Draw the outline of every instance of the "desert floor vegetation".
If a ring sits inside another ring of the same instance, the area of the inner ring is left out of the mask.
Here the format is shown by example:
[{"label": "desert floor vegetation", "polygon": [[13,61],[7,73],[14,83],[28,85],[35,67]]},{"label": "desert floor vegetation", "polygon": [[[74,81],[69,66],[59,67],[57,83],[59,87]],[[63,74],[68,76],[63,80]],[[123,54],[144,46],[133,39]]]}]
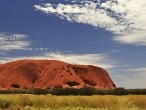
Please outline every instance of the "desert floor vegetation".
[{"label": "desert floor vegetation", "polygon": [[88,96],[61,96],[43,95],[24,94],[13,94],[5,95],[1,94],[0,97],[0,110],[146,110],[146,96],[144,95],[128,95],[122,96],[106,95],[100,96],[102,95]]}]

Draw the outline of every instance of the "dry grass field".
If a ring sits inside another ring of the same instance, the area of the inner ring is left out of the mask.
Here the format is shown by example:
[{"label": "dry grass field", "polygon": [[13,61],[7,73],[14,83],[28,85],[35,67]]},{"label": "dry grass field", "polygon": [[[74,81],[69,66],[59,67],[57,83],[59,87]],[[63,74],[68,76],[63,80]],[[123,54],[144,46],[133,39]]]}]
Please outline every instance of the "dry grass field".
[{"label": "dry grass field", "polygon": [[134,95],[116,96],[109,95],[101,96],[96,95],[94,96],[61,96],[43,95],[26,95],[28,94],[22,95],[24,94],[18,95],[14,94],[6,95],[2,95],[1,93],[0,98],[0,109],[3,110],[146,110],[146,96],[142,95]]}]

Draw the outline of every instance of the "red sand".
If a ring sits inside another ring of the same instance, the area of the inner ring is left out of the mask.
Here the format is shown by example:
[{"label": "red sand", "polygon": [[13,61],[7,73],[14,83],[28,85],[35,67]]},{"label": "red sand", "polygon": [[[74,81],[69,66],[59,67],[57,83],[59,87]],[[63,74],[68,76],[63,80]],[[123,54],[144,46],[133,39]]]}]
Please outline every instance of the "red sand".
[{"label": "red sand", "polygon": [[38,88],[47,89],[52,87],[59,88],[67,88],[65,87],[74,88],[81,88],[85,86],[93,87],[99,89],[114,89],[115,85],[108,74],[104,69],[90,65],[74,65],[66,63],[61,61],[53,60],[20,60],[18,61],[10,62],[5,64],[1,64],[0,67],[0,90],[5,89],[15,89],[13,88],[20,89],[31,89]]}]

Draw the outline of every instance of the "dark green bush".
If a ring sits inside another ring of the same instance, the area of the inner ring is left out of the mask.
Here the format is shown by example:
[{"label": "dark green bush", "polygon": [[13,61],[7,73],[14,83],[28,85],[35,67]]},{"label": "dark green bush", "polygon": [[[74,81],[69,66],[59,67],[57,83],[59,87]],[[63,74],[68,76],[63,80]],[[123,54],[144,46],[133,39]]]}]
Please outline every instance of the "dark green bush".
[{"label": "dark green bush", "polygon": [[53,95],[95,95],[96,94],[96,90],[93,88],[87,87],[85,87],[80,89],[70,88],[56,88],[50,89],[50,94]]},{"label": "dark green bush", "polygon": [[78,91],[77,89],[71,88],[54,88],[50,89],[50,94],[53,95],[77,95]]},{"label": "dark green bush", "polygon": [[47,90],[38,88],[39,89],[34,89],[32,93],[36,95],[44,95],[48,94],[48,91]]},{"label": "dark green bush", "polygon": [[95,95],[96,93],[96,89],[94,88],[89,87],[85,87],[78,90],[78,95]]},{"label": "dark green bush", "polygon": [[128,95],[128,90],[125,89],[121,87],[117,88],[116,87],[113,91],[113,95]]}]

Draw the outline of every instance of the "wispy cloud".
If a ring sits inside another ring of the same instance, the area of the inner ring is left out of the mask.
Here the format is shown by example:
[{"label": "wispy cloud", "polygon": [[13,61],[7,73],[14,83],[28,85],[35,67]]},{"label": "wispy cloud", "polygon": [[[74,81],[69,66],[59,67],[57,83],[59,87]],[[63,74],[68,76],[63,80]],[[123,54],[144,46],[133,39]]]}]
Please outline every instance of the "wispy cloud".
[{"label": "wispy cloud", "polygon": [[146,75],[146,68],[133,68],[135,69],[130,69],[127,71],[133,72],[137,72],[138,74],[143,73]]},{"label": "wispy cloud", "polygon": [[4,55],[2,56],[8,55],[6,53],[2,52],[0,52],[0,55]]},{"label": "wispy cloud", "polygon": [[38,47],[40,48],[35,48],[34,50],[42,52],[47,52],[48,50],[48,48]]},{"label": "wispy cloud", "polygon": [[82,23],[97,27],[103,28],[111,32],[115,35],[113,39],[114,40],[120,43],[128,44],[141,45],[146,45],[146,33],[145,35],[146,29],[146,2],[145,0],[140,0],[135,2],[135,0],[108,0],[104,2],[99,0],[71,0],[69,4],[69,0],[64,4],[60,3],[56,5],[49,3],[47,3],[43,5],[37,5],[33,6],[37,9],[47,14],[55,14],[61,18],[61,19],[65,19],[69,21],[74,22]]},{"label": "wispy cloud", "polygon": [[129,73],[129,76],[128,74],[126,78],[125,76],[125,86],[127,83],[127,87],[130,86],[128,87],[139,88],[145,88],[146,80],[146,68],[133,68],[131,69],[127,69],[127,73]]},{"label": "wispy cloud", "polygon": [[146,75],[142,74],[144,75],[138,74],[137,76],[136,73],[132,73],[134,74],[130,74],[129,76],[125,74],[126,75],[121,75],[118,77],[114,78],[113,76],[113,79],[115,79],[115,84],[116,82],[117,86],[127,88],[136,88],[134,89],[141,88],[145,88],[146,80]]},{"label": "wispy cloud", "polygon": [[113,68],[115,66],[115,62],[113,60],[109,60],[112,59],[108,56],[104,54],[65,54],[57,52],[58,53],[52,52],[48,53],[45,53],[39,56],[34,56],[24,57],[20,57],[14,58],[6,57],[0,58],[0,63],[5,63],[11,61],[26,59],[39,59],[37,60],[41,59],[39,60],[44,59],[55,60],[59,60],[70,63],[75,64],[82,64],[93,65],[108,69],[111,68]]},{"label": "wispy cloud", "polygon": [[120,68],[122,67],[115,69],[109,71],[112,75],[111,74],[112,78],[117,85],[117,86],[127,88],[145,88],[146,80],[146,67],[142,68],[135,68],[131,65],[123,68]]},{"label": "wispy cloud", "polygon": [[24,34],[18,34],[4,33],[0,33],[0,51],[4,51],[17,50],[25,50],[30,49],[28,47],[32,44],[24,39],[28,36]]}]

